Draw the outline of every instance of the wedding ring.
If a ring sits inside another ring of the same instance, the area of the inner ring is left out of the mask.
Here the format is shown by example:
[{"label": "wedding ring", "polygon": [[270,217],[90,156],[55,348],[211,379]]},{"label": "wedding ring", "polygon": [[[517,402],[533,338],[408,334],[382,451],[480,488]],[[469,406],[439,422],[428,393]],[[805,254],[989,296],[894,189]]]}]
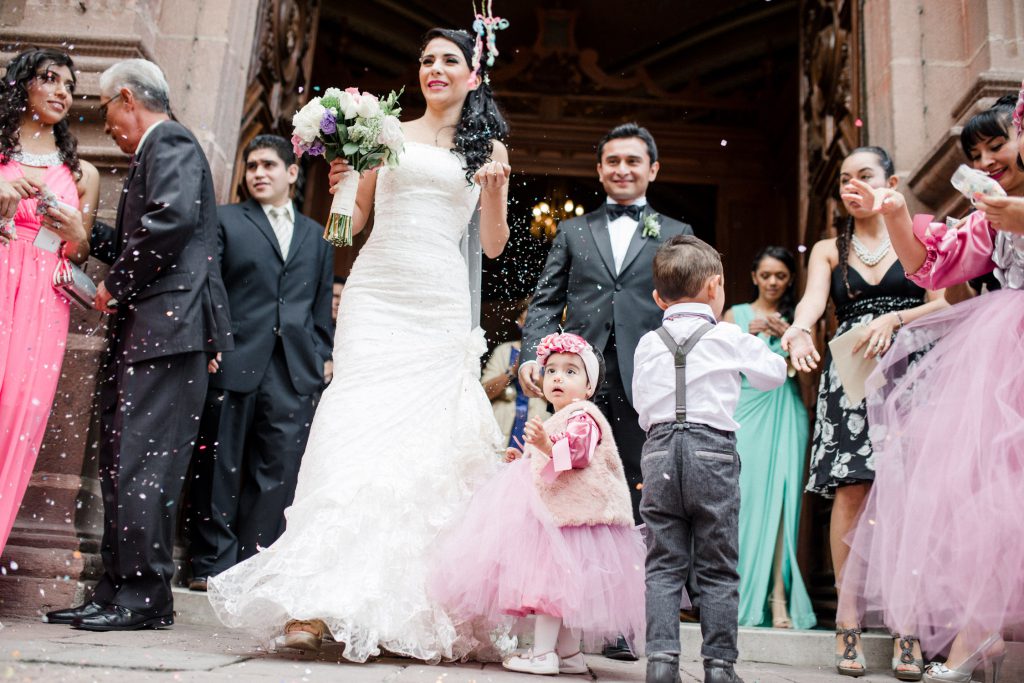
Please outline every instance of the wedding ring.
[{"label": "wedding ring", "polygon": [[811,355],[806,355],[803,360],[808,363],[809,363],[813,360],[813,356]]}]

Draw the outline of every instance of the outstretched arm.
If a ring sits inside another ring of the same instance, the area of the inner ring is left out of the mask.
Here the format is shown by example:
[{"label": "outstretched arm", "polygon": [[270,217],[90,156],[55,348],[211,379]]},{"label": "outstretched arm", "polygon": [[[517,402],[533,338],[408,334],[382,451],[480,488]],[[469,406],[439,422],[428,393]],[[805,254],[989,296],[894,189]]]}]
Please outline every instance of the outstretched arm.
[{"label": "outstretched arm", "polygon": [[804,294],[795,311],[793,323],[782,336],[782,348],[790,354],[792,364],[798,371],[809,372],[816,368],[821,356],[814,346],[814,340],[811,331],[824,314],[828,302],[832,264],[830,256],[835,249],[834,240],[821,240],[812,249],[808,269],[807,282]]}]

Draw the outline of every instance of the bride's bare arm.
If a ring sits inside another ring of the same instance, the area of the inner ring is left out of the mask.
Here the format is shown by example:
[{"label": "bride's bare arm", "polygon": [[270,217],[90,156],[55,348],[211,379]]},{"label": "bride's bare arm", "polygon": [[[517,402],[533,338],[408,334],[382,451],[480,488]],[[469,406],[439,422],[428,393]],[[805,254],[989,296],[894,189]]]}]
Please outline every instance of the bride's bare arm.
[{"label": "bride's bare arm", "polygon": [[480,168],[474,176],[475,182],[481,187],[480,232],[481,245],[484,253],[490,258],[495,258],[501,254],[509,238],[510,231],[507,220],[508,186],[510,171],[507,148],[499,141],[493,141],[492,160]]}]

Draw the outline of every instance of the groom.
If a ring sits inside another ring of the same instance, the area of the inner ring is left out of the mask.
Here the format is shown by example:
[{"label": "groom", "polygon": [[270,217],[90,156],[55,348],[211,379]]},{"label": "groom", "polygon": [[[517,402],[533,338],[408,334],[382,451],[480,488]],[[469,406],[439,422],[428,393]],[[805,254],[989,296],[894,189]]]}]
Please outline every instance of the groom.
[{"label": "groom", "polygon": [[[690,226],[660,214],[647,203],[645,192],[660,170],[656,142],[648,130],[632,122],[613,128],[597,146],[597,174],[608,196],[604,205],[592,212],[560,223],[530,305],[523,333],[520,381],[526,392],[540,397],[540,368],[536,361],[536,349],[541,338],[558,330],[565,310],[564,331],[579,334],[603,353],[606,366],[605,381],[594,399],[611,424],[630,489],[635,520],[640,523],[639,511],[641,474],[640,459],[645,437],[631,402],[634,351],[642,335],[660,326],[663,314],[653,300],[652,259],[660,244],[671,236],[694,233]],[[606,656],[634,659],[623,639],[618,647],[607,648]]]}]

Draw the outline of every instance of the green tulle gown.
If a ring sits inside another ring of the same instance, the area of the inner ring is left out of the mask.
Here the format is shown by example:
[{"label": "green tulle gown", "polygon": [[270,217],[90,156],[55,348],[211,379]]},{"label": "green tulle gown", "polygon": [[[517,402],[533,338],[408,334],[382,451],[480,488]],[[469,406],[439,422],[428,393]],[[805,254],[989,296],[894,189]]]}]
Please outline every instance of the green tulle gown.
[{"label": "green tulle gown", "polygon": [[[797,565],[796,545],[803,480],[803,469],[808,437],[808,416],[800,397],[797,383],[793,378],[774,391],[764,392],[753,389],[744,378],[735,417],[741,426],[737,433],[737,448],[742,464],[740,477],[741,501],[739,520],[739,624],[748,626],[771,625],[770,599],[772,590],[773,563],[781,516],[783,516],[783,576],[786,583],[789,615],[794,628],[807,629],[817,624],[811,603]],[[736,323],[746,332],[755,315],[749,303],[732,307]],[[760,334],[774,352],[786,356],[779,338]]]}]

